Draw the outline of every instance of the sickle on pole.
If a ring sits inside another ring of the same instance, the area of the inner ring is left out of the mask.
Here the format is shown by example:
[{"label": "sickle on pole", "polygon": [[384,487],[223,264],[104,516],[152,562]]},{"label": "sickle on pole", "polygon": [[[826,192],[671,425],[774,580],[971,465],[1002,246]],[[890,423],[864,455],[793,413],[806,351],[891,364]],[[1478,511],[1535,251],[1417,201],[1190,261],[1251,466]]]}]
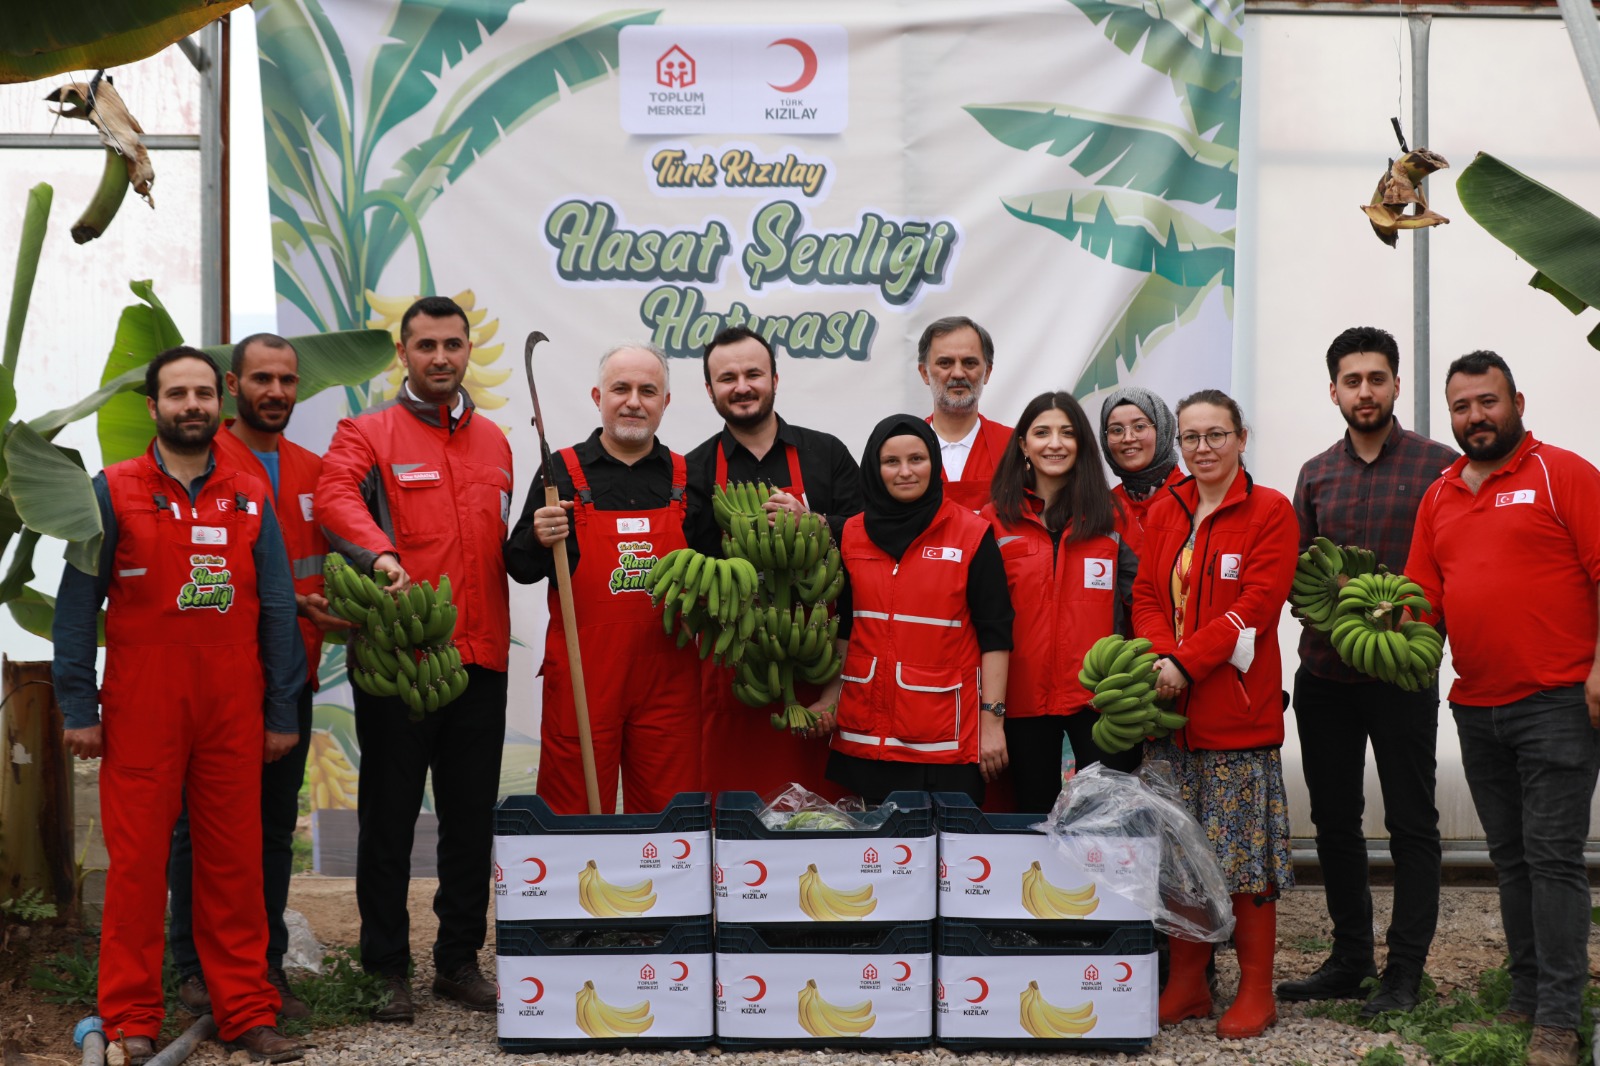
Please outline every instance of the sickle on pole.
[{"label": "sickle on pole", "polygon": [[[569,665],[589,814],[602,813],[579,642],[566,543],[564,538],[553,546],[555,572]],[[551,453],[545,431],[533,371],[533,355],[535,347],[548,339],[542,332],[534,331],[528,334],[525,347],[525,366],[533,408],[533,425],[538,436],[545,483],[545,506],[560,506],[559,491],[555,483]]]}]

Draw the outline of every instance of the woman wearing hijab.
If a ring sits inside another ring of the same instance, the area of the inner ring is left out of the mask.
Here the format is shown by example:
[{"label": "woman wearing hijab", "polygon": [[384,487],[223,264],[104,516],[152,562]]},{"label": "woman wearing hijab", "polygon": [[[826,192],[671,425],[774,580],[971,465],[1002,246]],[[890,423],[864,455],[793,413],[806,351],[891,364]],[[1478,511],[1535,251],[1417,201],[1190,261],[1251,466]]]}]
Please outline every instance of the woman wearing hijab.
[{"label": "woman wearing hijab", "polygon": [[847,521],[841,537],[841,554],[848,581],[840,601],[842,674],[829,685],[818,706],[837,704],[836,722],[824,714],[818,729],[835,728],[826,777],[875,806],[896,789],[962,792],[981,804],[987,782],[1005,770],[1007,757],[1003,720],[1013,612],[1000,553],[987,522],[944,497],[938,440],[926,422],[912,415],[894,415],[880,422],[870,436],[860,464],[865,510]]},{"label": "woman wearing hijab", "polygon": [[1116,534],[1116,510],[1089,418],[1069,392],[1047,392],[1032,399],[1023,411],[992,481],[992,501],[981,514],[990,522],[1002,556],[1013,601],[1030,603],[1030,623],[1014,630],[1014,646],[1008,666],[1005,730],[1016,809],[1025,812],[1048,812],[1060,790],[1064,736],[1078,766],[1098,761],[1114,769],[1131,772],[1142,759],[1139,747],[1115,755],[1101,751],[1090,736],[1096,715],[1078,678],[1086,651],[1099,639],[1114,632],[1129,632],[1123,606],[1129,601],[1138,559]]},{"label": "woman wearing hijab", "polygon": [[1106,399],[1101,409],[1101,435],[1109,464],[1121,483],[1111,490],[1121,508],[1119,531],[1127,545],[1138,553],[1142,539],[1144,515],[1161,489],[1182,480],[1175,443],[1176,425],[1173,413],[1159,396],[1147,389],[1136,387],[1115,389]]},{"label": "woman wearing hijab", "polygon": [[[1146,748],[1146,758],[1170,761],[1184,802],[1208,835],[1230,890],[1240,975],[1239,994],[1217,1024],[1219,1037],[1254,1037],[1277,1019],[1272,980],[1276,938],[1275,899],[1293,881],[1286,796],[1279,750],[1284,738],[1282,677],[1277,631],[1297,563],[1299,528],[1293,507],[1281,493],[1254,483],[1241,463],[1248,435],[1237,403],[1219,390],[1203,390],[1183,400],[1178,407],[1178,441],[1192,476],[1163,491],[1147,511],[1140,563],[1134,590],[1134,628],[1159,653],[1156,691],[1189,719],[1186,727]],[[1171,937],[1169,979],[1158,1006],[1162,1025],[1211,1014],[1212,1004],[1206,974],[1212,945]]]}]

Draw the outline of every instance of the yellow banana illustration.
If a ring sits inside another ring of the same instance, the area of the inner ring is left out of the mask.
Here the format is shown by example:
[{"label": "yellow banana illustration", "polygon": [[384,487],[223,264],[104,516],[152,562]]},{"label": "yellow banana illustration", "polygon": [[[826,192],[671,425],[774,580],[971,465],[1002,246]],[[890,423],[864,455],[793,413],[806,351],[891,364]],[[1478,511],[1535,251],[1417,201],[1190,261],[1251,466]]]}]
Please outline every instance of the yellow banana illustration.
[{"label": "yellow banana illustration", "polygon": [[820,995],[815,980],[808,980],[799,993],[798,1019],[810,1035],[823,1038],[857,1036],[872,1028],[876,1020],[871,999],[848,1007],[841,1007],[824,1000]]},{"label": "yellow banana illustration", "polygon": [[356,809],[356,802],[359,773],[348,760],[340,743],[328,731],[314,731],[311,737],[308,761],[309,781],[314,809]]},{"label": "yellow banana illustration", "polygon": [[599,998],[592,981],[586,981],[576,995],[576,1019],[579,1026],[589,1037],[599,1039],[634,1036],[644,1033],[653,1025],[654,1018],[650,1011],[650,1002],[646,1000],[627,1008],[619,1008],[607,1003]]},{"label": "yellow banana illustration", "polygon": [[1098,1022],[1092,1001],[1069,1008],[1059,1007],[1046,1001],[1041,994],[1036,981],[1030,981],[1020,997],[1020,1018],[1022,1026],[1033,1037],[1043,1039],[1080,1037],[1092,1030]]},{"label": "yellow banana illustration", "polygon": [[[504,350],[504,343],[489,344],[498,332],[499,319],[487,319],[487,309],[475,307],[475,293],[469,289],[455,295],[454,299],[467,313],[472,348],[463,384],[477,406],[490,410],[503,406],[507,399],[490,390],[506,382],[512,372],[511,368],[489,369],[500,357]],[[400,320],[417,296],[383,296],[369,290],[366,295],[371,314],[368,324],[369,328],[386,329],[398,340]],[[387,399],[396,395],[406,373],[397,362],[386,373],[382,394]]]},{"label": "yellow banana illustration", "polygon": [[869,884],[850,891],[842,891],[831,887],[822,881],[815,865],[811,863],[799,878],[799,903],[802,911],[814,921],[861,921],[875,910],[877,901],[872,898],[873,887]]},{"label": "yellow banana illustration", "polygon": [[1074,890],[1065,890],[1051,883],[1044,877],[1040,863],[1035,860],[1023,875],[1021,896],[1023,905],[1034,917],[1042,919],[1083,918],[1093,913],[1099,906],[1095,885],[1092,881],[1087,885]]},{"label": "yellow banana illustration", "polygon": [[579,900],[584,909],[596,917],[606,918],[629,917],[645,913],[655,904],[657,898],[653,890],[653,880],[647,879],[630,886],[619,886],[606,881],[600,874],[595,860],[590,859],[579,875]]}]

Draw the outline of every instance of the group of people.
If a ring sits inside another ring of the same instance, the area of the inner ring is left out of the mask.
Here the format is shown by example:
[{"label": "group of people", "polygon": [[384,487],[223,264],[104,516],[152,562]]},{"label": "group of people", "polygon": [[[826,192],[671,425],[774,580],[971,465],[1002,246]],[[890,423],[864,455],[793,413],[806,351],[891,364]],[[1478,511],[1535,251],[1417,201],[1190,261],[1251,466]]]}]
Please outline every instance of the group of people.
[{"label": "group of people", "polygon": [[[1440,848],[1434,792],[1438,691],[1412,693],[1350,671],[1316,630],[1304,631],[1293,699],[1335,942],[1330,959],[1311,976],[1273,987],[1277,897],[1293,880],[1281,747],[1287,705],[1276,633],[1300,552],[1316,536],[1364,546],[1420,583],[1450,639],[1459,677],[1451,693],[1469,783],[1499,876],[1513,987],[1506,1019],[1535,1024],[1530,1063],[1574,1063],[1589,916],[1583,844],[1600,755],[1596,591],[1600,575],[1600,471],[1525,432],[1511,369],[1494,353],[1475,352],[1452,363],[1444,385],[1460,455],[1398,425],[1399,349],[1382,329],[1347,329],[1327,351],[1331,395],[1349,429],[1303,468],[1292,500],[1253,479],[1244,464],[1250,434],[1239,406],[1220,390],[1200,390],[1172,406],[1145,388],[1113,390],[1095,423],[1068,392],[1037,395],[1010,428],[978,412],[996,358],[990,333],[962,316],[931,322],[917,346],[934,413],[889,416],[873,427],[858,463],[837,437],[788,423],[775,412],[779,365],[767,339],[741,326],[722,331],[704,349],[703,384],[724,428],[684,456],[656,437],[671,396],[669,360],[645,343],[607,351],[591,393],[601,427],[538,470],[514,526],[511,448],[460,386],[471,348],[467,315],[449,299],[424,297],[405,313],[396,350],[407,376],[395,401],[341,422],[322,460],[281,438],[294,403],[294,353],[279,337],[247,337],[226,376],[196,349],[173,349],[151,364],[147,386],[157,435],[146,456],[110,467],[96,480],[106,532],[97,575],[67,567],[56,612],[57,686],[72,751],[101,757],[110,868],[101,961],[101,1015],[141,1059],[160,1027],[161,912],[172,854],[174,954],[187,989],[215,1008],[222,1036],[257,1057],[286,1062],[300,1051],[271,1024],[298,1006],[282,977],[287,835],[304,760],[317,643],[340,625],[320,593],[320,556],[331,547],[401,591],[449,573],[459,614],[455,639],[472,680],[461,700],[413,722],[398,699],[355,693],[361,764],[357,890],[362,965],[389,987],[380,1020],[412,1019],[407,889],[413,829],[430,771],[439,823],[434,995],[492,1011],[496,989],[476,965],[486,935],[492,820],[506,717],[510,579],[550,583],[537,792],[560,814],[587,811],[573,682],[555,589],[556,546],[566,547],[599,788],[630,812],[659,810],[679,791],[805,787],[876,802],[895,789],[960,790],[993,809],[1048,810],[1067,764],[1168,762],[1230,885],[1241,980],[1218,1034],[1255,1036],[1276,1020],[1276,1000],[1357,996],[1376,971],[1362,819],[1362,770],[1369,741],[1378,766],[1397,879],[1386,965],[1369,1013],[1413,1007],[1438,912]],[[613,579],[684,546],[720,552],[711,494],[732,481],[774,485],[764,511],[823,515],[843,556],[838,677],[805,691],[817,721],[785,735],[732,697],[729,672],[674,642],[638,583]],[[1189,725],[1125,753],[1099,751],[1079,671],[1090,645],[1112,632],[1152,641],[1158,688]],[[1174,938],[1162,1023],[1210,1015],[1209,945]],[[185,644],[229,655],[220,693],[183,691],[170,683]],[[95,611],[108,597],[106,682],[94,687]],[[239,418],[218,431],[223,388],[235,395]]]}]

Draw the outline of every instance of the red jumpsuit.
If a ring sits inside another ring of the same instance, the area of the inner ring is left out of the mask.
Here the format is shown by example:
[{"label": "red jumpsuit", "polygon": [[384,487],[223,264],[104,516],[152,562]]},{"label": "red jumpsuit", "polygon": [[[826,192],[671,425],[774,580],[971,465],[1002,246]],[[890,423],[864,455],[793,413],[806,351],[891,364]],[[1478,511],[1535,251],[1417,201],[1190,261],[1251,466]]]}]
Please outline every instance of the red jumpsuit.
[{"label": "red jumpsuit", "polygon": [[[953,481],[943,474],[944,497],[976,513],[990,502],[992,477],[1005,450],[1009,445],[1014,434],[1013,429],[979,415],[979,428],[960,479]],[[926,420],[931,424],[932,420],[930,415]]]},{"label": "red jumpsuit", "polygon": [[118,534],[108,595],[105,674],[100,693],[105,754],[100,771],[103,829],[110,858],[99,962],[99,1010],[109,1033],[156,1038],[164,1018],[161,982],[167,861],[172,831],[187,789],[197,884],[209,887],[194,896],[195,941],[225,1042],[258,1025],[274,1025],[281,998],[265,981],[267,929],[262,900],[260,786],[262,765],[264,681],[257,640],[259,608],[252,555],[269,489],[255,477],[219,463],[192,508],[186,490],[146,455],[105,469]]},{"label": "red jumpsuit", "polygon": [[[587,500],[590,486],[573,448],[557,453],[571,476],[576,498],[571,517],[580,559],[572,584],[596,768],[603,812],[610,813],[620,767],[626,813],[659,813],[676,793],[700,788],[699,673],[692,644],[681,649],[663,630],[661,619],[641,581],[658,558],[686,545],[683,530],[687,477],[684,457],[672,452],[672,500],[666,507],[641,511],[597,510]],[[542,674],[544,680],[540,757],[536,791],[557,814],[588,813],[568,658],[556,583],[552,577],[549,594],[550,616]]]}]

